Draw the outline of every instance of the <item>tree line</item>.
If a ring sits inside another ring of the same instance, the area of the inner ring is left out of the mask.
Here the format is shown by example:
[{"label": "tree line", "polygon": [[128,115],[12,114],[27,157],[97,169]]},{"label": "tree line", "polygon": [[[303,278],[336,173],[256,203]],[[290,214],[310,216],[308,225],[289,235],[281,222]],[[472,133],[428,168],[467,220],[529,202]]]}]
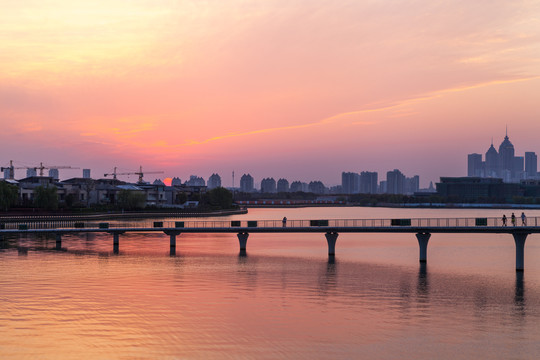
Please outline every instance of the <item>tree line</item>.
[{"label": "tree line", "polygon": [[[66,195],[64,201],[60,202],[56,186],[38,186],[33,191],[34,195],[32,201],[29,205],[36,209],[46,210],[47,211],[85,209],[92,211],[115,210],[141,210],[147,208],[146,201],[146,194],[140,191],[122,190],[118,191],[114,204],[101,205],[97,204],[86,206],[77,201],[75,195],[71,194]],[[175,200],[175,204],[183,204],[187,201],[198,201],[198,210],[225,210],[234,208],[232,192],[222,187],[218,187],[201,194],[194,194],[188,195],[184,193],[179,193]],[[0,180],[0,211],[7,211],[11,209],[15,209],[19,207],[19,192],[18,187]]]}]

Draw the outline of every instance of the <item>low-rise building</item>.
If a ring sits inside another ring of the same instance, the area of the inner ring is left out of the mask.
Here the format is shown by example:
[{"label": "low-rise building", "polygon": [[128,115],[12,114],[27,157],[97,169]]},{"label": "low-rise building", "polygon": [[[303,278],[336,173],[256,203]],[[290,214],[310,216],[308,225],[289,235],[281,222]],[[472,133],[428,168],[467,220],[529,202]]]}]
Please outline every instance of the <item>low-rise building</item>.
[{"label": "low-rise building", "polygon": [[502,179],[498,178],[462,177],[442,177],[440,183],[436,183],[437,194],[450,199],[454,198],[457,201],[461,201],[465,202],[470,201],[472,202],[480,200],[491,201],[511,201],[514,196],[523,196],[524,192],[520,185],[515,183],[504,183]]}]

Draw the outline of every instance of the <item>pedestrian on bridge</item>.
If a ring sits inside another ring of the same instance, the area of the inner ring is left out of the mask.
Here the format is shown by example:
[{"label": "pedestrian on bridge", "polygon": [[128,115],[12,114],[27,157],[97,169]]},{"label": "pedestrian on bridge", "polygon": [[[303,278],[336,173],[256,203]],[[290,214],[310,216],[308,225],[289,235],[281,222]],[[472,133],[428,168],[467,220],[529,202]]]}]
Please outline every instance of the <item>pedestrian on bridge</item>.
[{"label": "pedestrian on bridge", "polygon": [[505,214],[503,214],[502,221],[503,226],[507,226],[507,218]]},{"label": "pedestrian on bridge", "polygon": [[511,216],[511,221],[513,226],[516,226],[516,217],[514,213],[512,213]]},{"label": "pedestrian on bridge", "polygon": [[525,212],[522,212],[521,217],[522,222],[522,226],[526,226],[526,217],[524,213]]},{"label": "pedestrian on bridge", "polygon": [[283,227],[286,227],[287,218],[285,217],[283,217],[282,224]]}]

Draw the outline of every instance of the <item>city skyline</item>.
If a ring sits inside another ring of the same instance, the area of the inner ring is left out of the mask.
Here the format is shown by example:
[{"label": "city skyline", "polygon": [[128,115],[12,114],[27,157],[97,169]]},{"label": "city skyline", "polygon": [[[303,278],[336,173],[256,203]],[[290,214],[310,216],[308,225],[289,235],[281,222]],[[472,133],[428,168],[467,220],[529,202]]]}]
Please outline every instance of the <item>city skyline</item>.
[{"label": "city skyline", "polygon": [[[525,179],[538,178],[537,170],[538,164],[536,152],[532,151],[524,151],[524,156],[519,156],[508,136],[508,127],[507,125],[505,136],[499,147],[499,153],[495,148],[494,138],[491,138],[491,145],[485,155],[477,153],[471,153],[467,154],[466,174],[454,174],[449,177],[473,176],[502,178],[506,182],[519,182],[519,179]],[[16,178],[25,178],[23,171],[28,176],[36,175],[36,170],[50,169],[48,175],[59,179],[59,169],[68,170],[68,175],[60,176],[61,180],[80,176],[76,175],[70,176],[69,174],[75,170],[80,172],[80,167],[62,166],[46,166],[42,162],[38,165],[20,164],[14,163]],[[145,181],[151,183],[156,180],[163,181],[168,185],[174,178],[184,178],[186,182],[190,178],[198,176],[188,171],[184,171],[183,175],[175,174],[168,174],[164,176],[156,176],[152,174],[164,172],[158,171],[146,170]],[[254,177],[254,188],[263,188],[262,182],[267,178],[278,180],[282,178],[290,182],[297,181],[305,183],[312,181],[321,181],[322,176],[310,179],[306,177],[292,179],[287,176],[277,177],[267,173],[259,178],[257,175],[253,176],[248,170],[244,175],[248,174]],[[374,173],[377,179],[379,171],[360,170],[342,170],[340,179],[333,182],[322,181],[327,188],[344,185],[343,173],[358,175]],[[212,173],[206,177],[218,176],[224,187],[231,187],[240,188],[239,178],[234,179],[234,170],[230,174],[230,181],[227,180],[227,175],[214,171],[207,170],[206,173]],[[124,180],[130,182],[131,178],[139,175],[138,171],[142,171],[142,166],[137,170],[119,169],[115,166],[113,171],[108,174],[93,176],[97,179],[112,175],[117,171],[128,178]],[[444,175],[433,180],[417,179],[416,189],[427,189],[431,184],[439,181]],[[83,177],[90,177],[90,169],[82,169]],[[502,165],[503,157],[510,157],[505,161],[513,164],[509,169],[508,164]],[[384,178],[381,176],[379,186],[386,186]],[[3,169],[7,168],[12,161],[8,162],[4,161],[6,163]],[[381,175],[391,172],[391,170],[381,171]],[[363,189],[366,194],[374,190]],[[507,173],[501,172],[506,167]],[[201,180],[206,181],[204,174]],[[421,178],[417,174],[412,177]],[[386,190],[378,190],[386,193]],[[512,173],[515,169],[516,174]],[[506,151],[506,155],[502,155]]]},{"label": "city skyline", "polygon": [[538,33],[540,8],[537,2],[448,3],[443,1],[378,3],[350,1],[324,2],[295,0],[282,7],[278,2],[227,1],[198,3],[161,1],[105,2],[82,3],[54,0],[46,3],[2,1],[0,28],[3,53],[0,59],[0,118],[4,129],[0,147],[5,163],[11,159],[28,164],[44,163],[91,168],[94,174],[109,173],[114,166],[132,170],[142,166],[149,170],[163,171],[169,177],[219,172],[227,186],[232,172],[250,173],[257,178],[319,179],[327,184],[339,184],[341,171],[375,171],[381,174],[396,167],[408,174],[419,174],[422,188],[441,177],[467,175],[464,158],[509,126],[510,137],[524,149],[539,152],[536,148],[540,114],[536,97],[540,89]]},{"label": "city skyline", "polygon": [[[138,181],[140,175],[139,171],[143,170],[143,178],[146,183],[152,183],[155,181],[161,181],[168,185],[174,182],[186,183],[190,185],[202,185],[201,182],[205,182],[205,186],[212,182],[211,188],[219,186],[228,187],[232,188],[232,173],[229,187],[223,175],[216,172],[211,172],[211,175],[205,175],[201,176],[191,173],[186,176],[180,176],[176,175],[168,176],[161,176],[155,175],[156,171],[148,171],[149,176],[145,175],[146,171],[141,168],[137,170],[127,170],[115,168],[118,180],[135,183],[136,178]],[[54,179],[62,181],[74,178],[111,179],[113,178],[114,173],[100,174],[95,174],[92,169],[75,167],[61,170],[53,166],[49,167],[41,165],[49,171],[44,171],[43,175],[39,175],[33,165],[24,165],[13,163],[14,180],[22,179],[27,177],[38,176],[53,177]],[[234,188],[240,188],[242,179],[245,175],[252,177],[254,189],[260,189],[264,180],[275,180],[276,190],[279,180],[284,180],[290,183],[295,182],[301,182],[307,186],[309,182],[316,181],[322,181],[318,178],[310,179],[305,178],[299,179],[293,179],[288,177],[280,178],[270,175],[260,178],[253,176],[249,171],[236,176]],[[365,193],[376,193],[379,185],[377,172],[361,171],[361,173],[347,172],[340,172],[339,182],[331,183],[321,182],[328,188],[343,185],[343,174],[355,174],[359,176],[374,175],[373,185],[369,185]],[[10,167],[2,167],[1,179],[9,179]],[[399,169],[384,171],[381,175],[380,182],[386,181],[384,175],[391,172],[399,171]],[[359,183],[359,188],[351,193],[357,193],[361,187]],[[418,175],[413,175],[413,177],[418,177]],[[64,174],[60,171],[66,171]]]},{"label": "city skyline", "polygon": [[524,155],[520,157],[516,150],[508,135],[507,130],[505,136],[497,150],[494,145],[493,139],[484,156],[479,153],[471,153],[467,155],[467,177],[501,178],[505,182],[517,182],[528,179],[538,179],[538,161],[536,153],[532,151],[525,151]]},{"label": "city skyline", "polygon": [[[61,172],[52,164],[49,168],[46,164],[40,163],[39,165],[26,163],[18,163],[14,162],[15,170],[15,179],[21,179],[28,176],[36,175],[36,171],[41,165],[45,169],[51,169],[43,174],[50,177],[50,170],[54,173],[53,177],[63,180],[71,178],[84,177],[90,177],[90,171],[93,179],[106,178],[105,174],[112,178],[113,171],[123,173],[122,179],[127,182],[134,181],[138,176],[138,171],[142,171],[149,174],[144,176],[144,180],[150,183],[156,180],[164,181],[167,183],[171,181],[175,178],[183,179],[182,182],[188,181],[191,177],[201,175],[185,169],[182,174],[165,173],[164,175],[155,175],[155,173],[163,173],[154,169],[147,170],[137,169],[125,169],[114,167],[114,170],[109,169],[108,174],[97,173],[92,169],[68,166],[60,166]],[[248,171],[242,172],[232,170],[236,173],[236,177],[233,181],[233,171],[228,174],[223,174],[217,171],[206,169],[201,177],[206,181],[214,174],[219,175],[223,186],[240,188],[240,176],[248,174],[254,177],[254,186],[260,189],[261,181],[267,178],[274,178],[277,182],[281,177],[291,182],[296,181],[306,182],[315,181],[322,181],[326,187],[330,187],[343,185],[342,173],[354,173],[358,175],[361,173],[372,173],[379,177],[379,181],[385,181],[384,175],[393,170],[404,170],[395,168],[389,168],[381,171],[371,171],[367,169],[354,169],[342,170],[338,173],[332,174],[334,179],[331,181],[320,180],[325,177],[322,175],[311,178],[304,176],[294,179],[289,175],[277,176],[264,172],[265,175],[253,175],[256,173]],[[432,180],[423,179],[418,175],[403,171],[406,176],[420,177],[418,188],[426,190],[431,183],[438,182],[443,175],[439,176]],[[481,154],[471,153],[467,155],[468,159],[464,166],[464,173],[448,175],[452,177],[470,176],[470,155],[480,155],[480,162],[482,163]],[[5,168],[9,167],[10,161],[4,160],[1,165]],[[0,174],[4,179],[7,174]],[[509,140],[507,134],[504,141]],[[531,154],[531,152],[525,152],[525,154]]]},{"label": "city skyline", "polygon": [[[451,177],[470,176],[492,177],[492,176],[504,178],[504,181],[510,181],[510,179],[494,172],[489,176],[485,174],[483,169],[481,173],[474,174],[475,170],[471,166],[476,166],[478,171],[480,171],[480,167],[484,167],[483,154],[473,153],[468,153],[464,171],[465,173],[446,175]],[[343,170],[337,174],[333,174],[335,178],[331,182],[320,180],[324,177],[322,175],[314,178],[309,178],[306,176],[296,178],[290,181],[300,181],[305,182],[314,181],[322,181],[326,186],[330,187],[343,184],[342,174],[345,173],[367,173],[384,174],[392,170],[388,169],[381,171],[372,171],[364,169],[349,169]],[[26,163],[14,163],[16,178],[23,178],[26,171],[26,176],[31,176],[30,173],[35,174],[36,170],[42,167],[47,170],[50,168],[40,162],[39,165]],[[158,176],[152,175],[157,172],[150,170],[143,171],[151,174],[145,176],[145,181],[152,182],[155,180],[170,181],[174,178],[181,178],[188,179],[195,173],[185,169],[182,174],[174,174],[168,173],[164,176]],[[234,169],[229,175],[206,169],[203,174],[209,173],[208,178],[215,173],[219,175],[224,187],[239,187],[239,176],[234,181]],[[526,166],[530,166],[533,161],[534,163],[533,169],[537,169],[537,165],[536,152],[524,151],[524,156],[516,156],[516,158],[522,158],[522,170],[527,171]],[[254,172],[247,171],[242,174],[250,174],[256,179],[253,185],[259,185],[264,178],[275,178],[276,180],[282,178],[290,180],[290,176],[285,175],[281,176],[275,176],[266,171],[263,175],[259,176]],[[129,172],[132,174],[125,178],[129,182],[132,177],[138,176],[138,172],[143,168],[135,169],[120,169],[114,166],[114,170],[109,170],[107,175],[111,176],[113,171],[117,171],[120,173]],[[80,167],[62,166],[60,168],[68,172],[59,178],[66,179],[79,176],[74,174],[73,171],[81,172]],[[421,179],[419,183],[419,188],[426,188],[432,183],[439,181],[441,177],[446,177],[442,175],[434,179]],[[513,154],[517,154],[512,143],[509,139],[507,126],[505,136],[501,145],[509,143]],[[494,151],[498,157],[497,152],[494,148],[494,140],[492,136],[491,141],[491,145],[487,152]],[[83,177],[88,177],[92,169],[82,169]],[[11,161],[4,160],[2,164],[4,167],[8,167]],[[58,171],[54,166],[50,166],[55,173],[55,177],[58,178]],[[476,157],[478,164],[473,165],[471,156]],[[93,171],[93,178],[104,178],[100,174],[96,175]],[[408,171],[404,171],[405,175],[409,175]],[[380,180],[383,181],[382,175]],[[236,171],[237,175],[240,172]],[[85,175],[84,175],[85,172],[89,172]],[[162,173],[161,171],[156,173]]]}]

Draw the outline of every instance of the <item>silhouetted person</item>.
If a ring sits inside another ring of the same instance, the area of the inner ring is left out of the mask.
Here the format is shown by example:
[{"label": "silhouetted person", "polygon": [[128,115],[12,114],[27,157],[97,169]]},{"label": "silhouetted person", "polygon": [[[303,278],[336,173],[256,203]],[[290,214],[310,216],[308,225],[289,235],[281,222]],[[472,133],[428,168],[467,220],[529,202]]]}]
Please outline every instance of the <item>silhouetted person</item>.
[{"label": "silhouetted person", "polygon": [[525,212],[522,212],[521,217],[522,222],[522,226],[526,226],[526,217],[524,213]]},{"label": "silhouetted person", "polygon": [[286,227],[287,218],[285,216],[282,221],[283,228],[284,227]]},{"label": "silhouetted person", "polygon": [[511,221],[513,226],[517,225],[516,224],[516,218],[514,213],[512,213],[511,216]]},{"label": "silhouetted person", "polygon": [[502,221],[503,226],[507,226],[507,218],[505,214],[503,214]]}]

